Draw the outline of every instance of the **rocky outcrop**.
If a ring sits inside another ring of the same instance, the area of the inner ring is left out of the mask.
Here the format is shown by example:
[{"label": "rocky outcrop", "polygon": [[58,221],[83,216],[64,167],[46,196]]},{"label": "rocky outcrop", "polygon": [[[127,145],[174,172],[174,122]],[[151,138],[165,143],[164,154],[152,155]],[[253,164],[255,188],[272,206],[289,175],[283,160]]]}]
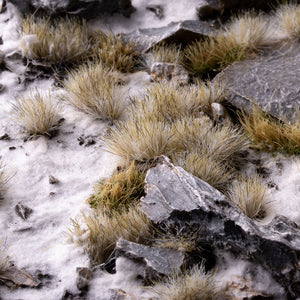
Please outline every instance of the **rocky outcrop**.
[{"label": "rocky outcrop", "polygon": [[95,17],[100,14],[107,14],[120,13],[128,17],[135,10],[131,4],[131,0],[66,0],[52,0],[48,1],[40,0],[7,0],[16,5],[23,14],[28,14],[37,11],[36,13],[40,14],[49,15],[63,15],[67,14],[72,15],[80,15],[86,18],[91,18]]},{"label": "rocky outcrop", "polygon": [[184,254],[180,251],[174,249],[151,247],[134,243],[120,238],[116,246],[116,257],[125,257],[143,265],[144,267],[144,271],[141,275],[144,280],[154,280],[159,278],[165,275],[169,275],[173,272],[180,269],[184,262]]},{"label": "rocky outcrop", "polygon": [[228,93],[227,94],[228,99],[232,104],[240,109],[246,110],[250,110],[254,104],[258,104],[263,110],[278,118],[284,117],[290,120],[295,120],[297,115],[296,107],[299,107],[300,101],[299,79],[300,73],[299,62],[300,64],[300,57],[299,46],[297,42],[296,44],[275,50],[271,51],[267,54],[240,62],[234,63],[215,77],[215,82],[224,82]]},{"label": "rocky outcrop", "polygon": [[173,22],[166,26],[158,28],[153,28],[139,29],[133,32],[126,34],[123,36],[125,40],[134,40],[137,44],[137,49],[141,52],[147,52],[156,45],[163,42],[167,43],[171,43],[180,44],[184,45],[193,41],[193,40],[197,40],[202,39],[215,31],[215,29],[213,25],[207,22],[203,22],[195,20],[187,20],[182,22]]},{"label": "rocky outcrop", "polygon": [[180,167],[176,167],[170,163],[168,159],[163,157],[158,165],[148,171],[146,178],[146,195],[141,201],[142,209],[157,226],[163,225],[167,226],[190,227],[199,228],[199,246],[208,244],[215,250],[226,251],[241,259],[247,260],[262,267],[284,288],[289,298],[294,299],[300,296],[300,270],[299,266],[300,248],[300,232],[296,224],[281,216],[277,216],[270,224],[263,226],[255,223],[227,201],[224,195],[200,179],[188,173]]}]

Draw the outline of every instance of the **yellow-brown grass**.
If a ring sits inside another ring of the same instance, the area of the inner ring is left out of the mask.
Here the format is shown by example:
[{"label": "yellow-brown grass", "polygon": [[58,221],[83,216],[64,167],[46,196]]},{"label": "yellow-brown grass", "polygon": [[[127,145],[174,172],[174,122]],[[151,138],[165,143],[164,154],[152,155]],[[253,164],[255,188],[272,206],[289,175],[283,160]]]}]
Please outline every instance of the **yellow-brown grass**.
[{"label": "yellow-brown grass", "polygon": [[294,39],[299,39],[300,37],[300,6],[295,3],[287,3],[289,4],[281,5],[276,11],[276,18],[281,29],[283,33],[287,38]]},{"label": "yellow-brown grass", "polygon": [[[3,197],[3,193],[4,193],[6,189],[6,185],[8,181],[11,177],[11,173],[10,175],[9,172],[8,172],[4,163],[0,161],[0,201]],[[0,244],[1,246],[1,242]]]},{"label": "yellow-brown grass", "polygon": [[91,34],[92,45],[91,56],[94,57],[98,57],[105,65],[107,67],[116,69],[122,72],[133,72],[136,67],[138,59],[138,54],[135,49],[135,45],[134,41],[129,41],[125,42],[122,35],[114,35],[111,31],[107,34],[100,30],[99,30]]},{"label": "yellow-brown grass", "polygon": [[211,104],[214,102],[222,102],[225,97],[224,86],[220,84],[213,85],[209,82],[206,83],[202,82],[198,82],[198,84],[191,86],[181,86],[178,84],[170,82],[170,83],[165,82],[163,83],[156,83],[147,88],[144,95],[141,99],[136,99],[132,114],[146,115],[148,119],[159,121],[165,121],[172,122],[183,117],[199,117],[202,111],[209,114],[211,113]]},{"label": "yellow-brown grass", "polygon": [[110,178],[102,180],[95,186],[95,190],[94,194],[90,196],[89,201],[90,205],[94,208],[100,207],[105,209],[109,214],[109,211],[118,211],[126,209],[130,206],[137,204],[140,197],[144,195],[145,174],[139,170],[137,168],[133,161],[129,166],[115,172]]},{"label": "yellow-brown grass", "polygon": [[145,243],[152,238],[152,230],[149,219],[140,211],[135,208],[130,208],[129,210],[118,212],[115,211],[111,212],[107,212],[103,209],[99,209],[93,214],[89,216],[83,215],[82,221],[72,220],[72,227],[70,230],[73,241],[82,246],[89,256],[92,263],[98,265],[96,264],[104,263],[109,257],[114,249],[117,242],[121,237],[129,241],[140,243]]},{"label": "yellow-brown grass", "polygon": [[60,119],[59,112],[60,109],[57,101],[51,97],[50,92],[43,92],[36,90],[31,90],[28,95],[22,95],[17,98],[16,102],[13,106],[12,119],[17,123],[31,136],[44,135],[50,136],[52,132],[58,128]]},{"label": "yellow-brown grass", "polygon": [[20,43],[23,55],[29,59],[40,60],[55,64],[75,63],[85,57],[89,49],[88,33],[86,23],[84,20],[81,21],[77,19],[61,18],[50,20],[50,18],[35,18],[31,16],[23,19],[23,24],[21,34],[21,39]]},{"label": "yellow-brown grass", "polygon": [[176,273],[172,275],[168,276],[167,281],[158,283],[153,287],[153,289],[158,298],[162,300],[194,300],[198,299],[205,300],[211,300],[226,299],[226,296],[222,288],[218,286],[213,274],[205,273],[204,267],[202,265],[198,266],[196,265],[190,270],[188,270],[182,273]]},{"label": "yellow-brown grass", "polygon": [[238,181],[234,182],[229,193],[229,197],[230,201],[234,203],[245,215],[252,219],[263,219],[267,213],[269,200],[268,195],[268,189],[260,177],[256,175],[256,176],[248,178],[243,176],[238,179]]},{"label": "yellow-brown grass", "polygon": [[243,113],[240,118],[241,124],[252,140],[254,147],[261,149],[270,151],[274,151],[285,152],[289,154],[300,154],[300,120],[299,116],[294,123],[290,123],[286,119],[284,123],[277,120],[268,115],[258,108],[255,108],[251,114]]},{"label": "yellow-brown grass", "polygon": [[92,115],[93,117],[111,121],[119,119],[124,116],[126,104],[126,100],[120,90],[119,81],[119,77],[113,72],[109,68],[105,67],[101,61],[96,62],[91,62],[82,65],[76,70],[68,71],[68,79],[63,83],[67,91],[66,100],[77,109],[85,113]]}]

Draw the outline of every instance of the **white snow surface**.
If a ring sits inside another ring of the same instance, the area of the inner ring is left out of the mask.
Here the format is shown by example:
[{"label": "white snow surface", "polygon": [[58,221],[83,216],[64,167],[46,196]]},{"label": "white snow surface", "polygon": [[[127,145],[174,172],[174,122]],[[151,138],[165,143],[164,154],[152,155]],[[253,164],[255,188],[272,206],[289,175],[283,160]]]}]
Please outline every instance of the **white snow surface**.
[{"label": "white snow surface", "polygon": [[[11,140],[0,140],[0,155],[12,175],[8,185],[4,200],[0,201],[0,237],[6,241],[8,254],[19,268],[23,268],[34,275],[38,269],[42,274],[51,276],[50,282],[46,284],[40,289],[19,288],[14,290],[0,285],[0,297],[4,300],[23,299],[60,299],[66,290],[78,294],[76,286],[76,268],[89,266],[88,256],[67,238],[71,219],[91,209],[85,201],[93,190],[93,186],[99,179],[110,175],[119,163],[119,158],[104,151],[100,137],[104,134],[108,124],[79,113],[64,104],[60,115],[66,120],[60,128],[58,136],[51,139],[43,137],[25,142],[19,128],[10,118],[13,103],[19,94],[28,92],[31,88],[50,89],[55,99],[62,91],[52,85],[52,80],[40,80],[28,85],[20,84],[25,67],[17,60],[11,60],[6,62],[11,71],[0,71],[0,83],[5,85],[5,90],[0,95],[0,136],[7,132]],[[165,17],[161,20],[145,8],[150,4],[161,4],[162,1],[133,0],[132,4],[137,10],[129,19],[119,15],[107,16],[91,23],[91,27],[108,26],[115,32],[127,32],[140,28],[164,26],[173,21],[196,19],[196,7],[205,1],[189,0],[163,1]],[[278,190],[274,189],[270,192],[272,208],[265,222],[269,222],[277,214],[283,214],[300,225],[300,158],[279,158],[282,167],[278,167],[278,160],[268,156],[264,164],[272,170],[270,180],[278,185]],[[103,300],[108,299],[112,289],[121,289],[144,298],[152,293],[143,289],[136,279],[139,270],[133,263],[125,259],[117,259],[117,274],[113,275],[97,271],[90,285],[88,299]],[[8,3],[6,12],[0,14],[0,35],[4,41],[0,49],[8,56],[19,50],[19,31],[20,21],[18,12],[12,4]],[[149,82],[149,75],[143,71],[129,76],[126,88],[127,93],[131,95],[139,94]],[[233,263],[231,267],[226,266],[219,272],[218,279],[226,283],[232,274],[246,274],[245,262]],[[15,213],[15,207],[19,202],[33,209],[32,215],[27,220],[23,220]],[[92,136],[97,143],[88,147],[80,146],[76,139],[81,136]],[[49,174],[60,180],[58,184],[50,185]],[[268,288],[277,287],[269,279]],[[8,149],[15,146],[14,150]]]}]

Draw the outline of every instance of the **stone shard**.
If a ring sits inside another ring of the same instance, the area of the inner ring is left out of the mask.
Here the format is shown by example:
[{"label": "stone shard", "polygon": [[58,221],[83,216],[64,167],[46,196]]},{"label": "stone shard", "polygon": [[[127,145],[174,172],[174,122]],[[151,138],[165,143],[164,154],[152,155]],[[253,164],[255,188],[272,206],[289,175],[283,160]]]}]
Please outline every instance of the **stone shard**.
[{"label": "stone shard", "polygon": [[19,202],[15,207],[15,211],[18,216],[24,220],[27,220],[33,212],[34,211],[30,208],[26,206]]},{"label": "stone shard", "polygon": [[180,167],[174,167],[167,158],[162,158],[159,164],[147,172],[146,179],[146,195],[141,201],[141,208],[156,225],[176,224],[181,228],[187,225],[201,228],[202,243],[211,245],[214,250],[227,251],[238,257],[263,267],[285,290],[288,296],[293,300],[300,296],[300,270],[299,266],[300,248],[300,232],[298,226],[282,216],[278,216],[268,225],[260,225],[251,220],[226,200],[225,196],[202,180],[188,173]]},{"label": "stone shard", "polygon": [[296,109],[300,105],[300,91],[299,87],[300,69],[300,54],[297,43],[297,44],[271,51],[266,54],[256,58],[234,63],[216,76],[215,82],[224,82],[226,87],[228,100],[236,107],[243,110],[250,111],[254,104],[258,104],[264,111],[268,112],[275,117],[280,119],[284,118],[294,121],[298,115]]},{"label": "stone shard", "polygon": [[184,254],[180,251],[174,249],[151,247],[135,243],[122,239],[120,239],[116,246],[116,257],[125,257],[137,262],[139,262],[143,264],[145,268],[144,274],[142,275],[145,280],[151,280],[156,279],[163,275],[169,275],[175,270],[179,270],[184,262]]},{"label": "stone shard", "polygon": [[135,10],[131,4],[131,0],[64,0],[52,0],[48,1],[40,0],[7,0],[16,5],[23,14],[29,14],[34,12],[40,14],[57,16],[58,15],[63,15],[67,14],[72,15],[78,15],[82,16],[86,18],[91,18],[95,17],[100,14],[107,14],[120,13],[125,16],[129,17],[131,13]]},{"label": "stone shard", "polygon": [[180,22],[173,22],[163,27],[157,28],[153,28],[139,29],[133,32],[123,35],[124,40],[134,40],[137,44],[137,50],[141,52],[147,52],[156,45],[163,42],[167,43],[171,43],[180,44],[184,45],[193,41],[201,39],[216,31],[214,27],[211,23],[194,20],[187,20]]}]

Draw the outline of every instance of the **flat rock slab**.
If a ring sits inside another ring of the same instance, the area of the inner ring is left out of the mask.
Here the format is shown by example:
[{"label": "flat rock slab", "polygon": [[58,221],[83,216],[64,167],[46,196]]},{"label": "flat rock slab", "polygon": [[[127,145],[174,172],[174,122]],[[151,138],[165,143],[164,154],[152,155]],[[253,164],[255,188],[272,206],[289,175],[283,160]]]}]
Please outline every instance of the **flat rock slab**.
[{"label": "flat rock slab", "polygon": [[216,76],[215,81],[219,81],[224,82],[228,93],[228,100],[235,106],[246,111],[250,111],[254,104],[258,104],[264,111],[268,112],[275,117],[281,119],[295,120],[297,116],[296,108],[300,106],[300,58],[299,43],[272,51],[269,53],[254,59],[248,59],[244,61],[234,63]]},{"label": "flat rock slab", "polygon": [[290,299],[295,299],[300,296],[300,270],[299,266],[300,248],[300,231],[296,224],[282,216],[278,216],[270,223],[264,226],[256,223],[250,219],[239,210],[231,205],[221,193],[202,180],[190,174],[180,167],[175,167],[167,158],[162,157],[157,165],[148,171],[146,177],[146,196],[141,199],[141,208],[155,224],[166,226],[172,224],[182,228],[186,226],[198,228],[201,239],[199,246],[203,245],[209,245],[214,249],[229,252],[240,259],[244,259],[261,266],[284,288]]},{"label": "flat rock slab", "polygon": [[215,27],[210,23],[202,21],[192,20],[188,20],[180,22],[173,22],[163,27],[157,28],[153,28],[139,29],[133,32],[123,35],[124,40],[132,40],[137,43],[137,50],[141,52],[147,52],[156,45],[163,42],[167,43],[171,43],[180,44],[184,45],[193,41],[201,39],[209,35],[215,31]]},{"label": "flat rock slab", "polygon": [[144,264],[145,268],[144,276],[143,277],[147,280],[156,279],[163,275],[169,275],[176,270],[178,271],[184,262],[184,254],[180,251],[174,249],[151,247],[135,243],[122,239],[120,239],[116,246],[116,257],[122,256]]}]

